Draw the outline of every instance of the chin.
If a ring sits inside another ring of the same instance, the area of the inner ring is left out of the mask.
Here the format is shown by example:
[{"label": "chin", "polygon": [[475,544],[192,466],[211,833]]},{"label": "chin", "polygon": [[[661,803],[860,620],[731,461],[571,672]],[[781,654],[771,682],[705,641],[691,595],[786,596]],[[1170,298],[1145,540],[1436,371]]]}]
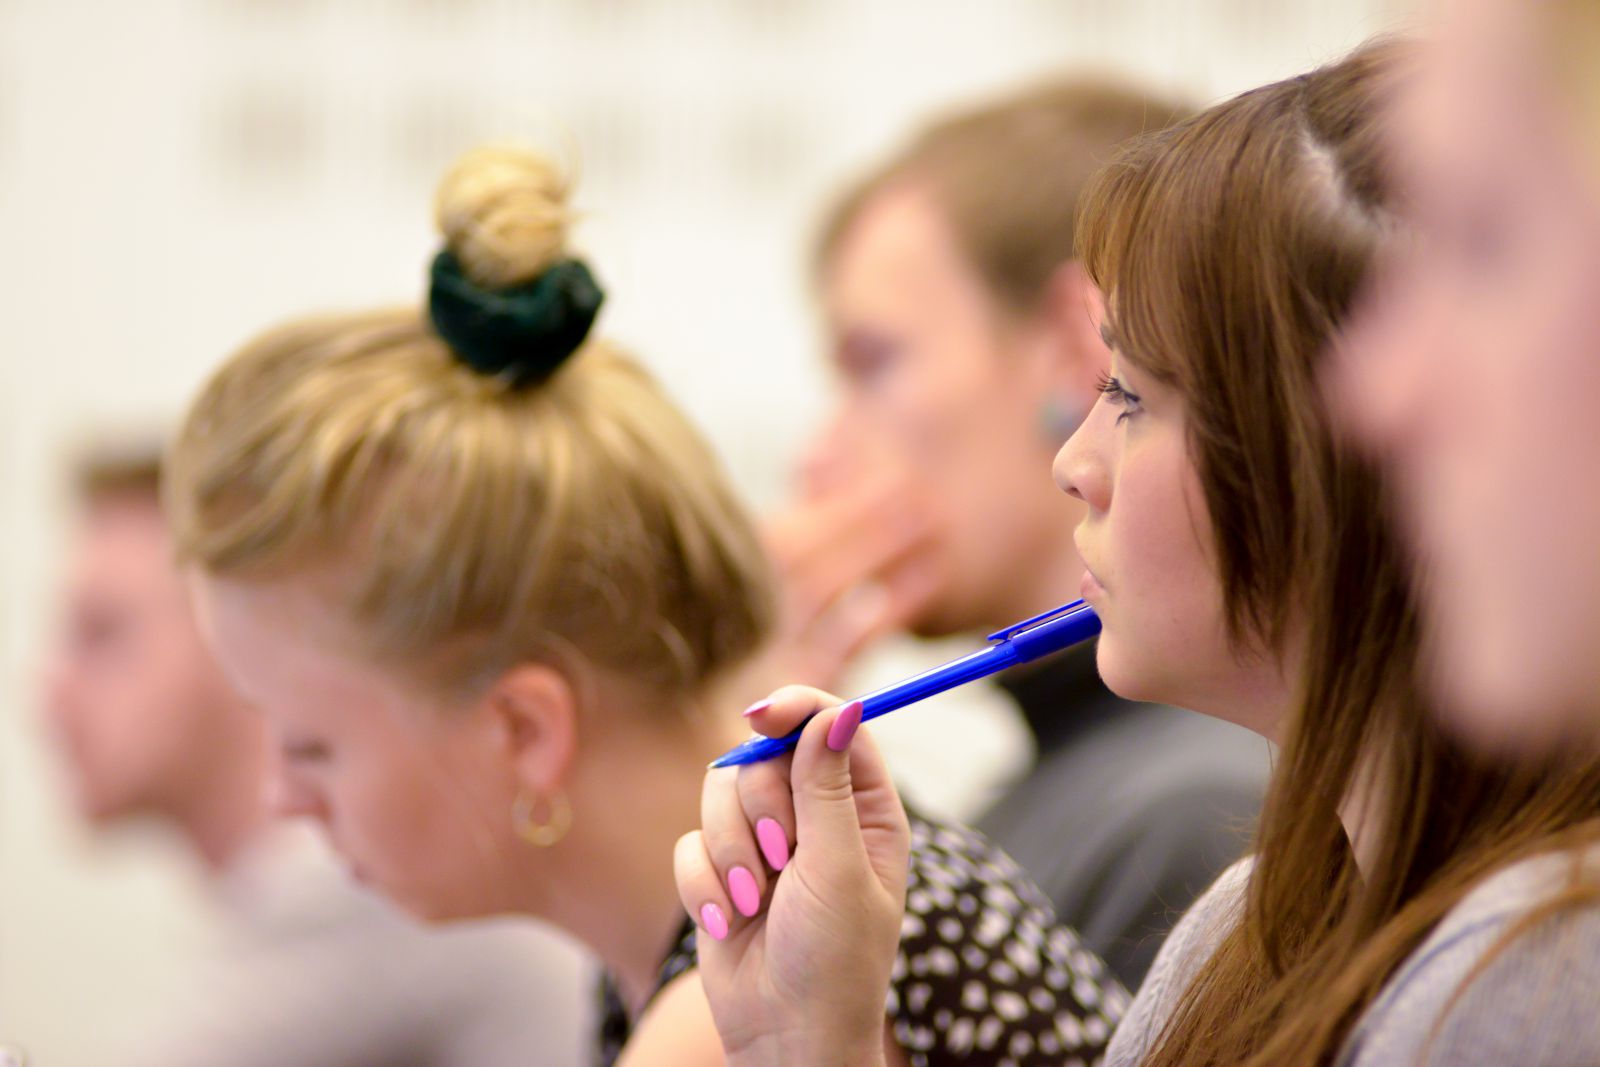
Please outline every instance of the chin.
[{"label": "chin", "polygon": [[74,806],[79,817],[98,831],[108,829],[148,813],[145,807],[132,798],[111,791],[97,790],[80,782],[74,786]]},{"label": "chin", "polygon": [[463,917],[456,914],[455,910],[439,903],[411,894],[402,895],[386,891],[362,883],[358,880],[363,889],[381,896],[396,908],[414,920],[430,925],[450,922]]},{"label": "chin", "polygon": [[951,625],[935,614],[924,614],[908,620],[905,630],[913,637],[923,640],[938,640],[966,630],[977,629],[981,627],[962,627]]},{"label": "chin", "polygon": [[[1552,663],[1549,670],[1529,669],[1532,661],[1515,657],[1509,644],[1488,639],[1488,635],[1464,634],[1452,639],[1448,647],[1457,654],[1437,655],[1438,650],[1429,649],[1428,672],[1432,690],[1447,728],[1472,747],[1498,757],[1547,756],[1572,743],[1594,745],[1596,731],[1592,724],[1586,729],[1578,725],[1585,720],[1583,702],[1559,685],[1560,665]],[[1530,673],[1546,682],[1531,683]]]},{"label": "chin", "polygon": [[966,609],[950,594],[944,594],[937,598],[927,601],[922,608],[907,620],[905,630],[913,636],[925,640],[936,640],[967,633],[990,630],[995,628],[988,619],[978,617],[979,613]]},{"label": "chin", "polygon": [[389,899],[409,916],[421,922],[432,925],[461,922],[486,918],[501,913],[480,901],[476,902],[439,896],[428,896],[419,892],[403,896],[390,894]]},{"label": "chin", "polygon": [[1118,652],[1117,641],[1101,629],[1101,635],[1094,645],[1094,669],[1099,670],[1099,676],[1109,690],[1128,701],[1141,701],[1147,697],[1139,696],[1139,674],[1128,669],[1127,658]]},{"label": "chin", "polygon": [[1542,759],[1557,756],[1576,739],[1569,720],[1547,705],[1537,715],[1517,715],[1505,705],[1484,700],[1484,692],[1463,684],[1458,677],[1435,685],[1440,714],[1446,730],[1471,749],[1499,760]]},{"label": "chin", "polygon": [[1149,684],[1154,672],[1139,669],[1136,656],[1132,656],[1113,636],[1103,630],[1096,644],[1096,663],[1098,672],[1107,688],[1123,699],[1142,702],[1161,701],[1161,695]]}]

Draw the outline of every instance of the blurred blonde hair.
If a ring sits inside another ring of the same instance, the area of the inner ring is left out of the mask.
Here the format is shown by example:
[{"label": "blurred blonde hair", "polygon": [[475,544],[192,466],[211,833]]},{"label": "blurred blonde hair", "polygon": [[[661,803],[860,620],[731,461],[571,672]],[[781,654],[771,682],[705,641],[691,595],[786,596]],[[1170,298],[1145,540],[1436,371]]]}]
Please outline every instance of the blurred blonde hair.
[{"label": "blurred blonde hair", "polygon": [[[332,607],[353,625],[363,653],[385,663],[425,668],[431,681],[451,687],[485,681],[518,662],[548,662],[568,672],[594,666],[666,698],[687,696],[755,649],[769,628],[772,592],[760,543],[708,447],[643,368],[605,341],[590,339],[544,383],[520,390],[454,359],[422,310],[408,308],[308,318],[275,328],[249,343],[214,374],[189,410],[168,459],[165,496],[181,559],[216,577],[269,581],[308,573],[331,576]],[[469,152],[439,186],[435,213],[447,244],[475,284],[495,290],[526,283],[566,255],[567,181],[542,157],[511,148]]]}]

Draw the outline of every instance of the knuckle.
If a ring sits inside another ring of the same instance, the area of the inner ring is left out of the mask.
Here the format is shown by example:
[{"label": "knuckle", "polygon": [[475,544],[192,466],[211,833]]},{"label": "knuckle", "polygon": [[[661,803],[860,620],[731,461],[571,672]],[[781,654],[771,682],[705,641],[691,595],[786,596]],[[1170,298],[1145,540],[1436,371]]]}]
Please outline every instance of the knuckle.
[{"label": "knuckle", "polygon": [[706,837],[706,850],[719,865],[741,857],[750,850],[750,836],[747,828],[725,825],[713,831],[708,831]]},{"label": "knuckle", "polygon": [[737,784],[739,795],[748,810],[750,800],[769,802],[779,796],[788,796],[787,778],[776,768],[768,764],[748,765],[741,769]]}]

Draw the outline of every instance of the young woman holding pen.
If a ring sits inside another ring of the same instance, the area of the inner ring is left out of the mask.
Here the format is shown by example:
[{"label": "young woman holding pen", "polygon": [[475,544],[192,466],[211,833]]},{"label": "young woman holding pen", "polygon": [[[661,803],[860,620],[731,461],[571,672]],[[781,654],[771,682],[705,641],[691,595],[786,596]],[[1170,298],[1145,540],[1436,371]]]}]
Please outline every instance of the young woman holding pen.
[{"label": "young woman holding pen", "polygon": [[[1093,288],[1073,254],[1078,198],[1097,169],[1126,141],[1190,114],[1160,96],[1103,77],[1058,77],[937,119],[861,177],[827,209],[815,256],[816,290],[833,377],[832,408],[809,443],[801,486],[786,508],[767,518],[764,530],[780,579],[782,681],[835,688],[828,661],[893,627],[926,637],[987,633],[1075,598],[1082,566],[1070,539],[1084,506],[1057,493],[1046,476],[1050,459],[1091,409],[1110,357],[1096,328]],[[1106,689],[1095,670],[1093,645],[1086,645],[996,677],[1035,741],[1034,765],[980,816],[977,826],[1023,865],[1071,925],[1130,989],[1138,986],[1175,918],[1244,850],[1270,771],[1268,746],[1238,727],[1154,703],[1124,701]]]},{"label": "young woman holding pen", "polygon": [[[702,817],[700,782],[706,761],[747,733],[728,694],[748,688],[738,675],[767,636],[771,617],[767,564],[710,451],[640,366],[607,342],[587,338],[602,296],[588,269],[565,251],[565,181],[546,160],[517,151],[484,150],[467,156],[443,181],[436,206],[447,249],[434,261],[429,307],[328,316],[289,323],[258,337],[219,369],[190,409],[171,455],[166,501],[206,635],[230,680],[267,718],[282,747],[279,807],[318,819],[354,874],[417,915],[440,920],[494,914],[530,915],[557,925],[593,949],[608,969],[602,1059],[671,1065],[721,1062],[722,1052],[695,973],[695,930],[676,909],[672,843]],[[974,833],[896,814],[898,861],[914,886],[903,923],[896,903],[892,985],[878,992],[878,1051],[892,1063],[947,1064],[964,1047],[1040,1064],[1066,1054],[1097,1061],[1126,997],[1011,863]],[[701,944],[726,936],[729,921],[756,912],[795,840],[783,793],[727,868],[727,898],[697,910]]]},{"label": "young woman holding pen", "polygon": [[[1319,363],[1395,228],[1381,164],[1378,99],[1406,60],[1404,46],[1369,46],[1338,64],[1242,95],[1131,148],[1102,172],[1083,209],[1082,260],[1107,297],[1104,324],[1116,358],[1099,404],[1055,460],[1057,482],[1089,506],[1075,539],[1086,566],[1084,593],[1103,619],[1098,665],[1113,690],[1234,719],[1282,746],[1253,855],[1224,875],[1170,936],[1107,1054],[1115,1065],[1441,1064],[1554,1065],[1599,1061],[1600,924],[1593,845],[1600,840],[1600,761],[1578,758],[1503,767],[1476,760],[1443,731],[1419,684],[1417,627],[1402,553],[1384,519],[1384,487],[1368,464],[1336,441],[1322,403]],[[724,1040],[739,1062],[876,1063],[858,1004],[872,1003],[893,938],[895,796],[871,744],[844,745],[852,719],[816,690],[786,689],[755,720],[762,732],[784,733],[817,711],[791,761],[746,768],[739,782],[708,777],[705,830],[678,844],[679,891],[690,910],[722,896],[718,875],[753,813],[739,800],[785,789],[793,795],[799,840],[764,909],[701,954],[702,979]]]}]

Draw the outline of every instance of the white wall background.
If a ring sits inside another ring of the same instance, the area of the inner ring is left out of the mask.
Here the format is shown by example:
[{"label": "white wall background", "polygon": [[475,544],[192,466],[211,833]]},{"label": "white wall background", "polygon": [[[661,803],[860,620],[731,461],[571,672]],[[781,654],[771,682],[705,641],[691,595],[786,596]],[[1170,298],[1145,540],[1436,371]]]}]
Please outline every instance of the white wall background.
[{"label": "white wall background", "polygon": [[[456,152],[486,137],[572,138],[583,163],[581,241],[611,293],[602,328],[638,351],[707,429],[754,503],[771,503],[782,490],[789,456],[824,398],[802,269],[810,227],[830,191],[934,108],[1074,65],[1121,71],[1205,100],[1308,67],[1393,24],[1394,0],[387,0],[0,0],[0,516],[0,1038],[24,1042],[47,1067],[87,1067],[95,1033],[137,1010],[126,989],[159,990],[182,963],[173,941],[194,925],[192,887],[169,849],[144,839],[92,846],[70,824],[37,729],[31,671],[47,630],[62,527],[57,460],[62,443],[100,425],[154,425],[175,415],[207,367],[261,325],[304,310],[416,299],[433,241],[428,210],[433,180]],[[990,773],[1017,758],[1016,735],[986,712],[947,702],[953,740],[929,742],[926,727],[890,731],[911,778],[956,782],[934,804],[962,808]]]}]

